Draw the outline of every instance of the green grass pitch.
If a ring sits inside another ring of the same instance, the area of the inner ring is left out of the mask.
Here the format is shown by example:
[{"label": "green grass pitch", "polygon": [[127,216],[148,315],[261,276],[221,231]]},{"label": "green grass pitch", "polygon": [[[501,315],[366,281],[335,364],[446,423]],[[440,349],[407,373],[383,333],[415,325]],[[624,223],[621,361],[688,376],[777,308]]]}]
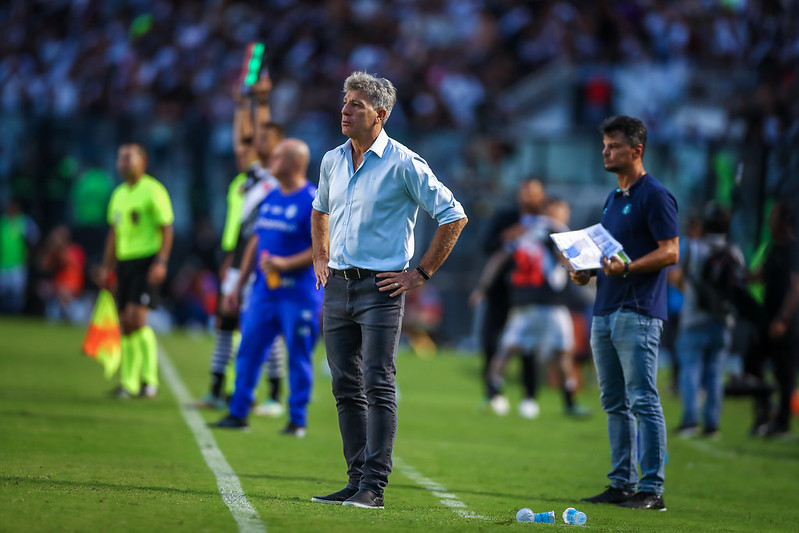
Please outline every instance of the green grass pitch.
[{"label": "green grass pitch", "polygon": [[[424,360],[402,350],[398,359],[399,421],[394,470],[385,494],[386,510],[376,511],[310,503],[310,497],[341,489],[346,481],[335,407],[320,347],[316,354],[316,383],[306,439],[295,439],[278,435],[286,420],[252,417],[250,433],[212,431],[217,443],[267,531],[380,532],[544,531],[564,527],[559,514],[571,505],[588,514],[587,528],[595,532],[753,531],[799,531],[799,444],[794,440],[762,440],[747,436],[752,409],[747,399],[726,399],[720,440],[684,440],[669,436],[665,499],[668,512],[637,511],[578,502],[604,489],[610,459],[604,420],[591,367],[585,367],[586,385],[579,398],[595,413],[587,421],[565,418],[558,392],[542,386],[540,419],[524,421],[514,411],[520,396],[512,364],[507,388],[514,410],[504,418],[481,411],[480,360],[472,354],[445,352]],[[120,401],[107,396],[114,384],[103,379],[101,366],[78,353],[83,329],[2,317],[0,321],[0,531],[51,531],[234,532],[240,529],[217,489],[217,483],[165,379],[157,399]],[[158,336],[160,343],[194,398],[205,392],[213,337],[176,333]],[[557,513],[557,526],[515,523],[516,510],[523,507]],[[661,375],[663,404],[670,429],[678,423],[679,403],[665,387],[666,377]],[[205,421],[216,421],[224,413],[202,412]]]}]

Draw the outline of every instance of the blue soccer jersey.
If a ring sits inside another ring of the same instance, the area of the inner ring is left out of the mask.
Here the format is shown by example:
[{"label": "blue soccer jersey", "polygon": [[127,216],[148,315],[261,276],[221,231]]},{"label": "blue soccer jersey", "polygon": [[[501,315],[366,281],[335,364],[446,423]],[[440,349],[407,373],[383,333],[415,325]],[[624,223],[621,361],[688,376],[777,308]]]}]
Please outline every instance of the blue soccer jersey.
[{"label": "blue soccer jersey", "polygon": [[268,194],[259,207],[258,217],[255,223],[254,230],[258,237],[258,246],[255,259],[256,285],[254,290],[281,291],[307,290],[315,287],[316,281],[312,265],[297,270],[280,272],[279,279],[273,273],[268,280],[260,266],[260,258],[265,254],[280,256],[290,256],[306,250],[312,246],[310,225],[313,199],[316,193],[316,187],[310,183],[298,190],[287,194],[277,189]]}]

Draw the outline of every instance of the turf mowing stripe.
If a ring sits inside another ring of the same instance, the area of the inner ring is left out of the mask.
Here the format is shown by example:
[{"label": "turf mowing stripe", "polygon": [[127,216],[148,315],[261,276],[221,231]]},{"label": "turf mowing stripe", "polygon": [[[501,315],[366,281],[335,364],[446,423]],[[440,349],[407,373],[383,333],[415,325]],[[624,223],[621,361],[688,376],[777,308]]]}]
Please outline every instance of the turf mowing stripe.
[{"label": "turf mowing stripe", "polygon": [[159,363],[166,381],[174,394],[184,419],[191,430],[207,464],[217,480],[217,485],[222,498],[239,526],[239,531],[243,533],[251,533],[266,532],[266,527],[246,497],[239,480],[219,449],[211,432],[202,417],[195,410],[185,407],[191,403],[192,398],[168,355],[163,349],[159,349]]},{"label": "turf mowing stripe", "polygon": [[453,512],[464,518],[486,520],[491,521],[492,518],[480,515],[468,510],[466,504],[459,499],[455,494],[451,493],[445,488],[436,482],[424,476],[411,466],[407,464],[399,457],[394,457],[393,460],[395,465],[400,472],[420,486],[430,491],[439,499],[440,503],[453,510]]}]

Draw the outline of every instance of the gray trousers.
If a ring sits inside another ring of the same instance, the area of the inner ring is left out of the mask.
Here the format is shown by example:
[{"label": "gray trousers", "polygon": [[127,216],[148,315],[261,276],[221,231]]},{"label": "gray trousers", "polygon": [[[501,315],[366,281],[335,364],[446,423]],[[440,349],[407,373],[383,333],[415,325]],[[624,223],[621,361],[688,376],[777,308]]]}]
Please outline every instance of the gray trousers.
[{"label": "gray trousers", "polygon": [[332,376],[332,387],[336,402],[344,455],[348,466],[348,487],[371,490],[382,495],[392,468],[392,453],[397,424],[397,416],[395,386],[396,360],[406,294],[393,298],[378,290],[374,276],[358,280],[347,280],[333,274],[329,279],[324,295],[323,330],[328,361]]}]

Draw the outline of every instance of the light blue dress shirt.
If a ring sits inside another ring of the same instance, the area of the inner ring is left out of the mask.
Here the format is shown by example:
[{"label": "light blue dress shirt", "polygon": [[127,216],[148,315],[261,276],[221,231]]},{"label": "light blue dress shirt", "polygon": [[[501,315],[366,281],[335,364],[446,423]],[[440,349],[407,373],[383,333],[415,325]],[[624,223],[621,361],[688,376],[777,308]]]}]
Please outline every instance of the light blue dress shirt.
[{"label": "light blue dress shirt", "polygon": [[365,154],[361,167],[354,171],[350,140],[325,154],[321,164],[319,184],[313,206],[315,210],[329,215],[329,268],[339,269],[355,267],[378,271],[404,270],[414,254],[414,228],[420,207],[429,213],[440,226],[466,217],[464,210],[448,188],[437,179],[426,162],[420,156],[382,132]]}]

